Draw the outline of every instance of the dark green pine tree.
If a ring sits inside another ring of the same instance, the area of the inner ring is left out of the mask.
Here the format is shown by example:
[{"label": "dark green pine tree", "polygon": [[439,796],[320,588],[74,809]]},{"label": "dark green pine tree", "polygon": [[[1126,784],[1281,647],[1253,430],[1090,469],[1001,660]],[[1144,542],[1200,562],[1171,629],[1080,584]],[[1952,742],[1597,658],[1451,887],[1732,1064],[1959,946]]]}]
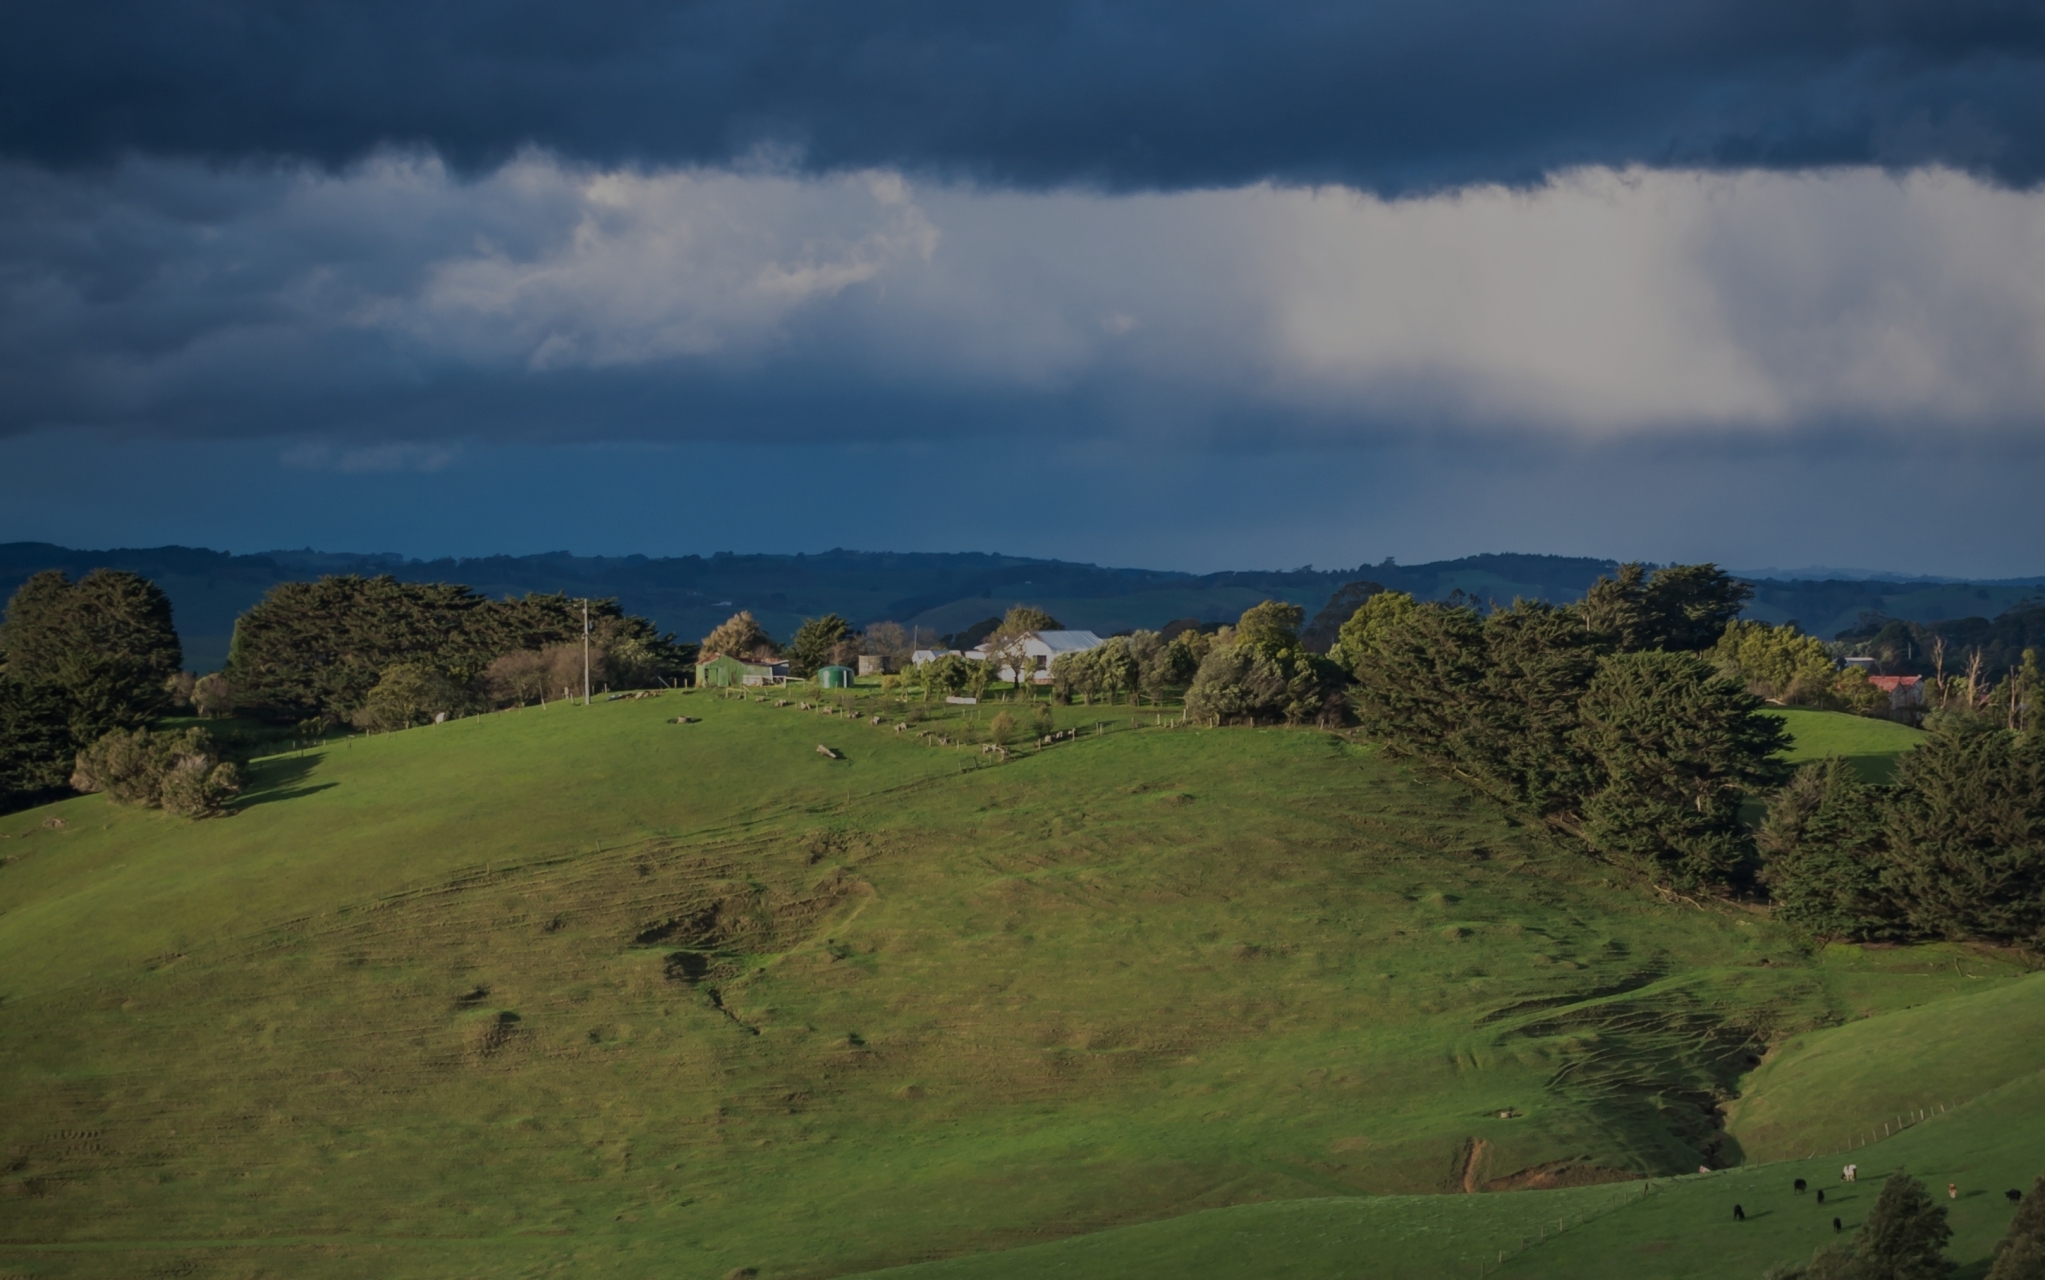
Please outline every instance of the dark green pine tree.
[{"label": "dark green pine tree", "polygon": [[182,655],[168,598],[156,584],[131,572],[101,569],[74,583],[58,570],[33,575],[10,600],[4,624],[0,624],[0,658],[16,681],[55,691],[63,701],[68,730],[74,743],[82,747],[113,729],[141,728],[169,707],[167,680],[179,671]]},{"label": "dark green pine tree", "polygon": [[2016,733],[1977,717],[1956,717],[1941,724],[1899,763],[1896,792],[1886,825],[1891,865],[1884,878],[1895,898],[1907,906],[1911,926],[1921,934],[2019,943],[2045,935],[2045,733]]},{"label": "dark green pine tree", "polygon": [[822,667],[831,663],[834,649],[853,635],[849,623],[834,612],[821,617],[804,620],[793,637],[786,652],[790,675],[799,678],[811,677]]},{"label": "dark green pine tree", "polygon": [[1584,804],[1585,836],[1601,852],[1631,861],[1662,880],[1685,888],[1726,883],[1742,876],[1753,856],[1751,840],[1738,814],[1749,789],[1779,784],[1789,773],[1777,754],[1789,744],[1781,719],[1761,714],[1762,703],[1694,654],[1648,651],[1607,656],[1577,707],[1581,723],[1572,740],[1591,762],[1595,789]]},{"label": "dark green pine tree", "polygon": [[69,729],[66,704],[61,692],[52,687],[22,682],[6,670],[0,670],[0,812],[7,812],[46,801],[61,794],[70,775],[75,746]]},{"label": "dark green pine tree", "polygon": [[1483,789],[1509,804],[1569,827],[1580,826],[1580,813],[1591,778],[1590,762],[1574,738],[1580,701],[1607,646],[1598,634],[1587,630],[1574,613],[1540,602],[1515,601],[1512,607],[1492,612],[1483,621],[1485,657],[1466,719],[1450,740],[1455,758]]},{"label": "dark green pine tree", "polygon": [[1918,1180],[1900,1172],[1890,1175],[1864,1223],[1851,1242],[1819,1251],[1806,1268],[1778,1269],[1778,1275],[1806,1280],[1945,1280],[1955,1268],[1942,1251],[1952,1235],[1945,1208],[1937,1204]]},{"label": "dark green pine tree", "polygon": [[2021,1201],[2003,1240],[1998,1243],[1986,1280],[2045,1280],[2045,1175],[2036,1179],[2028,1195]]},{"label": "dark green pine tree", "polygon": [[1808,938],[1866,940],[1906,936],[1901,909],[1881,884],[1887,851],[1884,836],[1885,808],[1881,792],[1860,782],[1849,762],[1836,757],[1802,766],[1771,801],[1757,840],[1764,860],[1762,878],[1775,902],[1777,918]]},{"label": "dark green pine tree", "polygon": [[1345,657],[1358,684],[1352,694],[1357,716],[1366,733],[1395,749],[1443,765],[1454,765],[1454,737],[1464,729],[1475,710],[1479,685],[1487,660],[1483,623],[1474,610],[1417,602],[1402,592],[1385,592],[1372,597],[1340,631]]},{"label": "dark green pine tree", "polygon": [[1945,1207],[1936,1203],[1920,1181],[1900,1171],[1888,1178],[1854,1242],[1854,1255],[1859,1266],[1856,1274],[1868,1280],[1943,1280],[1955,1267],[1942,1252],[1952,1235]]}]

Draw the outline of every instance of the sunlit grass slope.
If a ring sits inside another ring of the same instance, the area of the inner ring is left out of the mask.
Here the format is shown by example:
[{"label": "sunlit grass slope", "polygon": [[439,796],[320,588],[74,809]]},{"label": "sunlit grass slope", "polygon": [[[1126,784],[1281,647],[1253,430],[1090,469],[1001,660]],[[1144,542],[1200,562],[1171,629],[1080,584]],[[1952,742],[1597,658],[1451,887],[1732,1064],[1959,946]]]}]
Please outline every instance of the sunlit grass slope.
[{"label": "sunlit grass slope", "polygon": [[[1475,1273],[1577,1280],[1582,1277],[1757,1277],[1775,1263],[1799,1261],[1857,1229],[1888,1171],[1902,1168],[1940,1192],[1951,1182],[1961,1193],[1947,1204],[1955,1234],[1949,1252],[1967,1276],[1979,1277],[2011,1214],[2004,1189],[2027,1189],[2045,1166],[2045,1061],[2035,1024],[2045,1000],[2045,978],[2035,977],[1798,1039],[1782,1066],[1850,1052],[1855,1068],[1834,1095],[1815,1088],[1808,1074],[1765,1067],[1744,1081],[1748,1099],[1789,1108],[1813,1102],[1820,1112],[1858,1110],[1862,1133],[1833,1135],[1847,1150],[1699,1175],[1570,1189],[1481,1196],[1399,1196],[1308,1200],[1227,1208],[1017,1250],[889,1270],[872,1280],[1006,1280],[1042,1276],[1073,1280],[1161,1280],[1193,1274],[1218,1280],[1289,1278],[1402,1280]],[[1928,1023],[1941,1010],[1978,1033],[2000,1013],[2022,1019],[2003,1046],[1985,1046],[1976,1034],[1942,1040]],[[1942,1090],[1967,1100],[1941,1107],[1878,1109],[1893,1096],[1867,1090],[1869,1077],[1927,1096]],[[1827,1194],[1825,1204],[1793,1188],[1798,1177]],[[1859,1182],[1844,1186],[1840,1169],[1849,1160],[1859,1165]]]},{"label": "sunlit grass slope", "polygon": [[[931,745],[886,723],[700,694],[500,714],[263,761],[242,814],[196,825],[86,797],[0,821],[0,1267],[23,1275],[501,1275],[824,1276],[1017,1245],[1218,1207],[1361,1193],[1423,1193],[1592,1182],[1740,1158],[1712,1112],[1771,1044],[1847,1020],[2009,982],[2010,967],[1982,957],[1962,968],[1855,951],[1809,960],[1762,918],[1668,903],[1447,786],[1325,732],[1177,730],[1119,707],[1062,710],[1086,735],[1000,764],[973,747]],[[1515,1220],[1518,1198],[1456,1195],[1426,1203]]]},{"label": "sunlit grass slope", "polygon": [[[1965,1101],[2045,1066],[2045,976],[2034,975],[2017,982],[1979,979],[1980,992],[1958,994],[1903,1011],[1795,1036],[1782,1045],[1743,1083],[1742,1097],[1727,1107],[1728,1127],[1752,1159],[1771,1160],[1848,1149],[1882,1136],[1883,1127],[1903,1115]],[[1955,948],[1923,948],[1889,954],[1929,960],[1941,954],[1957,969],[1977,969],[1975,958]]]},{"label": "sunlit grass slope", "polygon": [[1896,722],[1837,712],[1783,708],[1769,711],[1784,721],[1793,741],[1787,757],[1798,763],[1835,756],[1847,759],[1866,782],[1888,782],[1893,775],[1896,759],[1923,738],[1924,732]]}]

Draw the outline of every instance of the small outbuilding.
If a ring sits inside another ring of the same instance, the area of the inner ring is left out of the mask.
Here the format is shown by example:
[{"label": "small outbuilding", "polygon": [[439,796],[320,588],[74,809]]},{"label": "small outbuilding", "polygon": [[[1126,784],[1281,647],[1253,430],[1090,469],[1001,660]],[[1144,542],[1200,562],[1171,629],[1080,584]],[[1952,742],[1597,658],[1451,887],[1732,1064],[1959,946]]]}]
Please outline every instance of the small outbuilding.
[{"label": "small outbuilding", "polygon": [[850,688],[854,685],[855,674],[852,668],[836,664],[820,667],[816,673],[816,680],[819,688]]},{"label": "small outbuilding", "polygon": [[788,676],[787,663],[777,659],[741,659],[729,655],[703,654],[695,664],[695,680],[697,687],[729,687],[786,684]]}]

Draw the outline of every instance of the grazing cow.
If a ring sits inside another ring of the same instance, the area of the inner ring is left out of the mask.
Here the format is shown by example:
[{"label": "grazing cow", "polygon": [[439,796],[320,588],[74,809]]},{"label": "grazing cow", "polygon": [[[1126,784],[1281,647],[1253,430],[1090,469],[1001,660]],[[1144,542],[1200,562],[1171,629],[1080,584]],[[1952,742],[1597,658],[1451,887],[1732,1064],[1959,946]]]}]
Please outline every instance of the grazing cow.
[{"label": "grazing cow", "polygon": [[1834,1217],[1832,1220],[1832,1225],[1835,1233],[1843,1231],[1843,1226],[1840,1218]]},{"label": "grazing cow", "polygon": [[1798,1178],[1794,1180],[1794,1189],[1796,1193],[1801,1194],[1806,1191],[1807,1187],[1806,1179]]},{"label": "grazing cow", "polygon": [[2020,1190],[2012,1189],[2005,1192],[2006,1199],[2012,1204],[2020,1202],[2022,1198],[2022,1193]]},{"label": "grazing cow", "polygon": [[1857,1182],[1857,1164],[1847,1164],[1843,1171],[1843,1180],[1850,1183]]},{"label": "grazing cow", "polygon": [[1816,1193],[1816,1203],[1821,1204],[1825,1204],[1825,1191],[1821,1188]]},{"label": "grazing cow", "polygon": [[1957,1185],[1954,1183],[1949,1183],[1947,1189],[1948,1198],[1955,1201],[1958,1197]]},{"label": "grazing cow", "polygon": [[1733,1216],[1735,1221],[1745,1221],[1746,1216],[1741,1204],[1736,1203],[1733,1207]]}]

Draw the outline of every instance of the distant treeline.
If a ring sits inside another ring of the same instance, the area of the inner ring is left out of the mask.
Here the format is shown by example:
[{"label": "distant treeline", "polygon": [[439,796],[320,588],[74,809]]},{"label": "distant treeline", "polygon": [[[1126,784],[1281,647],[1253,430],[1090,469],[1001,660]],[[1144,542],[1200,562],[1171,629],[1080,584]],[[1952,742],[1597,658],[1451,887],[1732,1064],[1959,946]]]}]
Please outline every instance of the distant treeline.
[{"label": "distant treeline", "polygon": [[1892,618],[1872,612],[1863,615],[1858,626],[1837,636],[1855,651],[1875,658],[1884,674],[1915,674],[1939,679],[1971,673],[1996,679],[2022,663],[2025,651],[2045,650],[2045,598],[2017,602],[1993,619],[1972,617],[1924,623]]},{"label": "distant treeline", "polygon": [[[1462,598],[1504,606],[1517,597],[1560,603],[1580,598],[1596,578],[1618,571],[1610,559],[1492,553],[1412,565],[1384,561],[1347,570],[1292,569],[1201,574],[1131,569],[981,553],[890,553],[835,550],[816,554],[592,557],[560,553],[433,560],[303,550],[234,555],[180,547],[84,551],[37,543],[0,544],[0,596],[38,572],[58,568],[75,578],[100,566],[135,572],[159,584],[175,604],[187,662],[204,672],[222,663],[235,620],[276,584],[331,575],[390,576],[409,583],[465,582],[486,599],[554,594],[617,598],[624,610],[684,635],[700,635],[736,609],[749,609],[768,628],[791,634],[802,618],[835,613],[862,628],[883,617],[953,635],[947,647],[970,648],[969,618],[998,618],[1011,604],[1030,604],[1060,613],[1072,625],[1106,633],[1189,614],[1208,626],[1229,621],[1258,598],[1284,599],[1313,610],[1346,582],[1362,580],[1424,600]],[[1930,583],[1760,580],[1747,618],[1800,619],[1804,629],[1829,641],[1863,613],[1924,622],[1979,610],[1992,616],[2031,588],[2008,583],[1923,595]],[[1310,650],[1325,652],[1347,610],[1322,627],[1317,616],[1303,631]]]}]

